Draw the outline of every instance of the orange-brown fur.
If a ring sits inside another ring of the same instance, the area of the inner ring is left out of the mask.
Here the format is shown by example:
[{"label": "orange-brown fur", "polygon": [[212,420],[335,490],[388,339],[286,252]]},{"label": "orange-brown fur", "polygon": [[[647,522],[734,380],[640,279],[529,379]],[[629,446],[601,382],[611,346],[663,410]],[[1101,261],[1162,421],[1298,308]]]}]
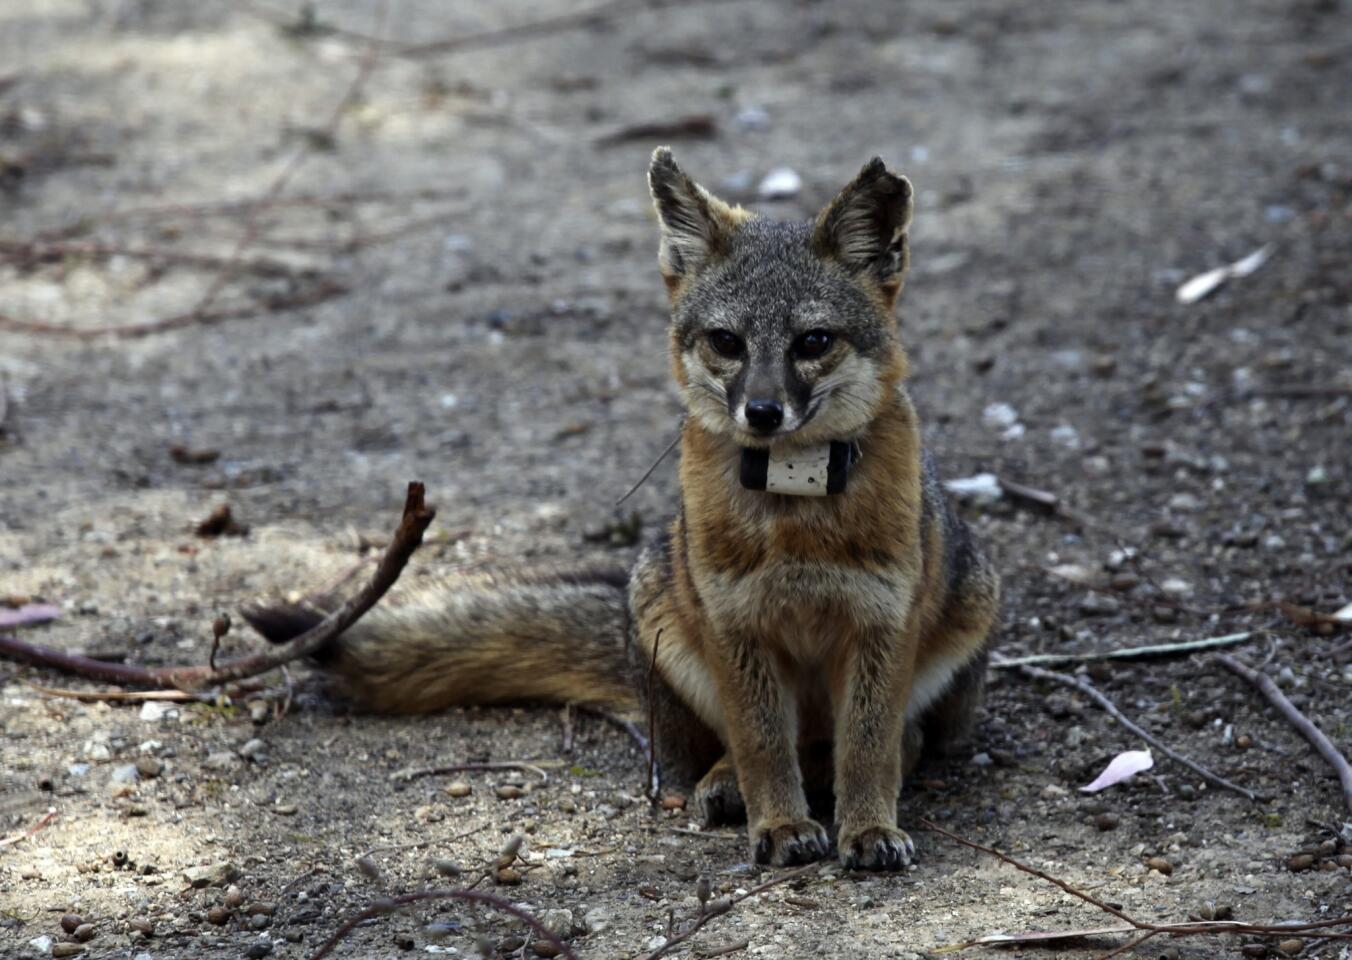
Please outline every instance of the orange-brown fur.
[{"label": "orange-brown fur", "polygon": [[[741,489],[737,481],[742,429],[722,422],[712,407],[686,420],[681,433],[681,508],[662,541],[644,551],[626,580],[598,572],[453,577],[400,589],[330,649],[325,664],[355,700],[377,709],[407,713],[457,704],[543,699],[584,701],[629,711],[651,696],[657,746],[669,776],[697,783],[694,801],[709,822],[746,815],[756,858],[780,864],[825,856],[831,841],[808,807],[808,790],[834,793],[840,857],[850,866],[895,870],[909,861],[914,849],[895,819],[901,777],[921,749],[951,750],[970,736],[998,599],[998,578],[949,511],[922,457],[919,418],[903,386],[908,364],[890,317],[909,258],[910,185],[874,162],[814,221],[810,251],[827,282],[857,290],[861,348],[838,347],[813,375],[864,377],[855,397],[872,398],[870,408],[843,407],[855,420],[848,437],[864,452],[839,497],[793,497]],[[703,276],[731,257],[753,216],[706,193],[659,150],[650,179],[664,229],[661,268],[674,311],[687,313]],[[671,348],[676,383],[691,396],[692,370],[709,380],[710,346],[673,325]],[[321,610],[272,605],[246,612],[273,639],[284,639],[316,620]]]}]

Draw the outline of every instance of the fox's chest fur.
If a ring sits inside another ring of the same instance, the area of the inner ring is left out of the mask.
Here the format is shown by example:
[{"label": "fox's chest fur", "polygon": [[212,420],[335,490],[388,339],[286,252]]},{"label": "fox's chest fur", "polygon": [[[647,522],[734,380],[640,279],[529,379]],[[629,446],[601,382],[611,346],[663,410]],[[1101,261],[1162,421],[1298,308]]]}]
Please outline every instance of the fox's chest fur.
[{"label": "fox's chest fur", "polygon": [[735,480],[738,450],[689,426],[683,447],[681,524],[694,599],[714,631],[743,631],[767,638],[785,661],[811,667],[838,657],[840,636],[859,630],[896,630],[905,622],[921,571],[921,546],[917,538],[920,497],[918,457],[908,400],[899,391],[895,405],[864,441],[864,458],[853,470],[846,493],[832,497],[789,497],[741,489]]}]

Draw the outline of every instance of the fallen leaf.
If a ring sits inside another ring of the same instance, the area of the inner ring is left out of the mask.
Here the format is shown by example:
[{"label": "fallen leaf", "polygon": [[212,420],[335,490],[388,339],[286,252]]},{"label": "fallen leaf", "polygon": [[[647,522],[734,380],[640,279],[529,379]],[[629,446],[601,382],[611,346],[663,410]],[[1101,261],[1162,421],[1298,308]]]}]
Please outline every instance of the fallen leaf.
[{"label": "fallen leaf", "polygon": [[1176,292],[1176,298],[1178,302],[1185,305],[1195,303],[1208,296],[1230,279],[1247,277],[1257,271],[1266,261],[1270,254],[1270,245],[1265,245],[1233,263],[1198,274],[1181,285]]},{"label": "fallen leaf", "polygon": [[1154,764],[1152,753],[1148,750],[1141,751],[1126,751],[1116,756],[1093,782],[1080,788],[1081,792],[1094,793],[1121,782],[1138,773],[1152,768]]}]

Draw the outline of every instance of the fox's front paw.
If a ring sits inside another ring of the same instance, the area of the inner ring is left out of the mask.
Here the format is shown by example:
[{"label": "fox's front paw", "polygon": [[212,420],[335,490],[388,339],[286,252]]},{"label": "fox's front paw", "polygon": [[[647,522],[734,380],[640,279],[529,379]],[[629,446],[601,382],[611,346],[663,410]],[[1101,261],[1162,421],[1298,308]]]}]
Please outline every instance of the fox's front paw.
[{"label": "fox's front paw", "polygon": [[787,822],[764,822],[751,830],[751,841],[756,863],[784,866],[814,862],[827,856],[830,849],[829,837],[823,827],[814,820],[805,819]]},{"label": "fox's front paw", "polygon": [[876,825],[857,828],[842,828],[838,837],[839,856],[844,868],[855,870],[898,871],[911,864],[915,858],[915,848],[913,842],[906,832],[893,827]]},{"label": "fox's front paw", "polygon": [[720,763],[712,768],[698,783],[694,792],[695,809],[706,827],[745,822],[746,811],[734,768],[729,764]]}]

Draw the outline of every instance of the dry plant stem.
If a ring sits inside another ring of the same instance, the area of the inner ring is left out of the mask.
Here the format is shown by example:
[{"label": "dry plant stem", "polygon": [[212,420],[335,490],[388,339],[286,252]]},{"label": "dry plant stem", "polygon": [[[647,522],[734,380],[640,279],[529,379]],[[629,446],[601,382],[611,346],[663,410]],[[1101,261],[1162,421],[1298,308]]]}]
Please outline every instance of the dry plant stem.
[{"label": "dry plant stem", "polygon": [[1049,666],[1075,663],[1174,656],[1242,644],[1256,637],[1251,631],[1223,636],[1172,644],[1152,645],[1078,654],[1039,654],[1007,659],[993,660],[990,665],[994,670],[1026,666]]},{"label": "dry plant stem", "polygon": [[642,960],[657,960],[688,940],[713,919],[726,913],[743,901],[783,884],[817,872],[830,861],[822,860],[789,871],[747,890],[745,893],[731,897],[728,902],[728,909],[716,912],[706,910],[698,917],[690,928],[670,938],[667,942],[650,953],[643,955]]},{"label": "dry plant stem", "polygon": [[1270,678],[1229,655],[1221,654],[1214,658],[1224,667],[1242,678],[1259,690],[1318,752],[1332,767],[1339,777],[1345,804],[1352,812],[1352,767],[1335,745],[1307,718],[1295,707]]},{"label": "dry plant stem", "polygon": [[0,330],[78,340],[93,339],[104,336],[136,338],[192,326],[208,326],[232,320],[255,317],[265,313],[297,309],[322,303],[347,293],[349,288],[336,280],[325,278],[316,283],[312,289],[295,294],[245,306],[208,310],[195,309],[149,322],[91,327],[75,327],[22,319],[0,314]]},{"label": "dry plant stem", "polygon": [[92,679],[120,684],[159,688],[170,686],[182,691],[195,692],[207,687],[256,676],[316,652],[345,631],[379,601],[397,580],[413,553],[421,543],[424,532],[435,516],[435,510],[424,505],[424,484],[415,481],[409,485],[401,523],[370,581],[355,595],[313,628],[286,644],[223,664],[215,669],[205,666],[175,666],[146,668],[110,663],[29,644],[14,638],[0,636],[0,655]]},{"label": "dry plant stem", "polygon": [[[1310,939],[1320,936],[1343,940],[1352,939],[1352,932],[1329,932],[1332,927],[1352,926],[1352,916],[1312,922],[1264,925],[1230,921],[1207,921],[1161,924],[1140,921],[1121,910],[1062,880],[1026,864],[993,848],[969,840],[949,831],[922,817],[919,822],[927,828],[963,846],[979,851],[1002,861],[1021,871],[1052,884],[1067,893],[1123,921],[1146,935],[1115,949],[1098,960],[1118,955],[1157,935],[1186,936],[1209,934],[1235,934],[1256,936]],[[985,945],[980,940],[959,946]]]},{"label": "dry plant stem", "polygon": [[1047,680],[1077,689],[1092,699],[1129,731],[1147,742],[1169,758],[1192,771],[1211,784],[1238,794],[1253,802],[1262,802],[1264,797],[1218,775],[1176,751],[1130,720],[1115,704],[1088,682],[1078,677],[1024,665],[1018,668],[1021,674],[1031,678]]},{"label": "dry plant stem", "polygon": [[[499,770],[514,770],[531,773],[540,779],[541,785],[549,782],[549,776],[540,765],[524,761],[491,761],[474,763],[459,763],[404,769],[392,774],[390,779],[396,781],[410,781],[421,777],[463,772],[477,772]],[[562,761],[541,761],[537,763],[561,767]]]},{"label": "dry plant stem", "polygon": [[508,914],[526,923],[540,938],[549,942],[558,950],[558,954],[570,960],[578,960],[577,956],[568,945],[542,924],[535,916],[504,899],[492,894],[468,890],[429,890],[393,897],[380,901],[349,919],[311,956],[310,960],[321,960],[332,952],[334,948],[360,924],[368,920],[417,903],[436,900],[458,900],[464,902],[481,904]]},{"label": "dry plant stem", "polygon": [[48,825],[56,818],[57,814],[56,810],[50,810],[39,819],[33,826],[22,832],[0,839],[0,848],[18,843],[30,837]]},{"label": "dry plant stem", "polygon": [[[263,231],[262,214],[281,193],[309,156],[312,148],[303,144],[288,159],[263,196],[260,203],[246,215],[243,232],[230,257],[231,262],[223,268],[205,292],[192,312],[201,313],[208,311],[225,287],[238,273],[242,264],[242,257]],[[388,8],[388,0],[380,5],[377,16],[378,24],[375,35],[369,44],[356,73],[344,94],[332,111],[322,130],[328,139],[333,139],[345,113],[359,97],[378,61],[380,41],[378,37],[383,31]]]}]

